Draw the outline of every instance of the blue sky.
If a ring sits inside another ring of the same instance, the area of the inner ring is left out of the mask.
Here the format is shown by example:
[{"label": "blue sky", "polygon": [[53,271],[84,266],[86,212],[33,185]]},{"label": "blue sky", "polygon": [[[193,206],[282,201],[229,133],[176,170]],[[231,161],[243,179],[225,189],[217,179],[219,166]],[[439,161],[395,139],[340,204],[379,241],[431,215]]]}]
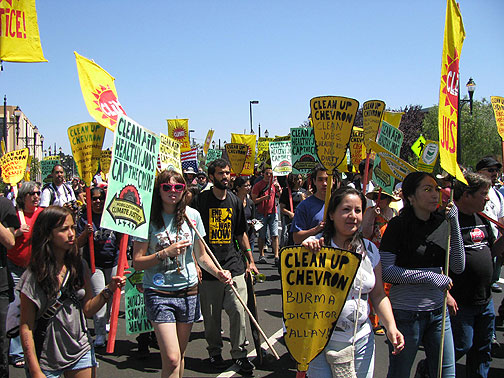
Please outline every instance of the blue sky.
[{"label": "blue sky", "polygon": [[[167,132],[166,118],[188,118],[197,142],[203,142],[209,127],[216,130],[214,138],[230,141],[230,132],[242,133],[250,130],[249,100],[259,100],[259,105],[253,105],[254,131],[259,123],[273,135],[286,135],[291,127],[299,126],[309,116],[309,98],[322,95],[336,95],[352,97],[362,103],[370,99],[381,99],[392,109],[417,104],[428,107],[438,102],[446,0],[407,1],[391,0],[371,1],[225,0],[132,1],[128,0],[38,1],[37,6],[40,35],[47,63],[27,64],[6,62],[0,76],[0,95],[7,95],[9,105],[18,105],[45,136],[45,147],[56,142],[66,153],[70,151],[66,130],[71,125],[92,120],[82,98],[73,51],[94,60],[116,78],[116,86],[121,104],[130,117],[155,132]],[[504,2],[500,0],[461,0],[460,5],[467,36],[462,50],[460,66],[462,95],[466,93],[465,84],[471,75],[477,84],[475,99],[496,95],[504,96],[504,22]],[[111,134],[108,130],[104,147],[111,146]]]}]

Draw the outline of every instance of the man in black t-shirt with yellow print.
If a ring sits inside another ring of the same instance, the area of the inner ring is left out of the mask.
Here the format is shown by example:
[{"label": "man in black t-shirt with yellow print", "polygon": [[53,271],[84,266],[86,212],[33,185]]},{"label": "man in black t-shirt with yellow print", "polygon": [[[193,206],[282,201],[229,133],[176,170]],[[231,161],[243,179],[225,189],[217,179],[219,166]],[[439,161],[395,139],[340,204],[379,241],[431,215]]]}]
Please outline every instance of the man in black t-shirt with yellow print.
[{"label": "man in black t-shirt with yellow print", "polygon": [[[208,169],[209,178],[214,186],[209,190],[201,192],[195,200],[195,207],[200,213],[206,232],[205,240],[222,267],[232,273],[234,284],[240,296],[247,302],[247,292],[245,278],[246,267],[240,252],[236,250],[233,240],[237,239],[241,249],[246,256],[251,270],[258,272],[253,259],[248,238],[246,233],[247,227],[242,203],[231,191],[227,190],[230,179],[230,166],[226,160],[219,159],[212,162]],[[230,325],[231,355],[240,372],[244,374],[250,374],[255,367],[248,361],[246,350],[244,346],[246,337],[246,322],[245,311],[230,287],[225,285],[203,270],[203,278],[200,288],[201,309],[204,318],[205,336],[208,345],[207,349],[210,356],[210,364],[217,369],[227,367],[221,355],[223,345],[221,333],[221,310],[225,310],[229,317]]]}]

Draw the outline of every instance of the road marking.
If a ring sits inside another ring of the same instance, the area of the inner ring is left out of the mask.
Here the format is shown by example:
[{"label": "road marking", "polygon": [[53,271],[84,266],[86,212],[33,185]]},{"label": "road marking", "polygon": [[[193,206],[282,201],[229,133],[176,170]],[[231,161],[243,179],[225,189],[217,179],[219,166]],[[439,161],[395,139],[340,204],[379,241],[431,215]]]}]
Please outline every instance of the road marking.
[{"label": "road marking", "polygon": [[[215,378],[227,378],[235,376],[236,375],[238,371],[236,365],[233,364],[230,368],[219,375]],[[279,329],[276,333],[271,336],[268,340],[273,346],[280,340],[283,334],[283,329]],[[253,350],[246,356],[250,359],[254,359],[257,355],[254,347]],[[261,345],[262,350],[263,349],[269,349],[269,348],[266,341],[264,341]]]}]

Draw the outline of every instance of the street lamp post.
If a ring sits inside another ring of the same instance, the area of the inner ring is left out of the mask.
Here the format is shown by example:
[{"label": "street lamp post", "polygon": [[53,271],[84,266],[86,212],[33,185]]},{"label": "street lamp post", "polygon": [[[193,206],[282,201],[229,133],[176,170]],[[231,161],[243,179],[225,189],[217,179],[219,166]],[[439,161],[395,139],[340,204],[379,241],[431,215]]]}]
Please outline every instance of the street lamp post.
[{"label": "street lamp post", "polygon": [[467,91],[468,89],[469,99],[460,99],[460,83],[459,86],[459,92],[458,94],[459,100],[457,116],[457,160],[460,164],[462,160],[461,131],[461,113],[463,106],[468,102],[470,106],[470,114],[473,115],[473,96],[476,88],[476,84],[471,76],[466,85]]},{"label": "street lamp post", "polygon": [[257,104],[260,102],[256,100],[252,100],[250,101],[249,102],[250,120],[250,133],[252,134],[254,133],[253,129],[252,114],[252,104]]},{"label": "street lamp post", "polygon": [[269,133],[267,129],[266,129],[264,133],[265,137],[268,138],[269,137]]},{"label": "street lamp post", "polygon": [[212,141],[212,149],[215,149],[215,143],[216,145],[215,141],[216,140]]},{"label": "street lamp post", "polygon": [[261,126],[259,122],[258,127],[258,136],[260,139],[261,135]]}]

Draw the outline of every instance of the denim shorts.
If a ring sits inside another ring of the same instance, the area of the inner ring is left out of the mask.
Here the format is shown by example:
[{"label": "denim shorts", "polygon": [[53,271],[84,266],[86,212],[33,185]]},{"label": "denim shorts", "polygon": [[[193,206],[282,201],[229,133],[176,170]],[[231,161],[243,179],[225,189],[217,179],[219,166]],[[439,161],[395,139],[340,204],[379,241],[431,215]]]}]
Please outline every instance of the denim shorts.
[{"label": "denim shorts", "polygon": [[97,366],[97,362],[95,357],[94,348],[91,344],[91,349],[75,363],[69,367],[61,370],[52,371],[42,370],[47,378],[57,378],[63,375],[64,371],[77,370],[95,367]]},{"label": "denim shorts", "polygon": [[270,236],[278,236],[278,217],[277,213],[272,213],[267,215],[259,214],[256,215],[256,218],[262,222],[264,226],[259,230],[259,238],[264,239],[266,238],[267,227],[270,231]]},{"label": "denim shorts", "polygon": [[152,322],[161,323],[193,323],[199,320],[201,315],[200,308],[199,295],[192,295],[184,297],[176,297],[166,296],[153,290],[146,289],[144,293],[144,300],[146,309],[147,319]]}]

